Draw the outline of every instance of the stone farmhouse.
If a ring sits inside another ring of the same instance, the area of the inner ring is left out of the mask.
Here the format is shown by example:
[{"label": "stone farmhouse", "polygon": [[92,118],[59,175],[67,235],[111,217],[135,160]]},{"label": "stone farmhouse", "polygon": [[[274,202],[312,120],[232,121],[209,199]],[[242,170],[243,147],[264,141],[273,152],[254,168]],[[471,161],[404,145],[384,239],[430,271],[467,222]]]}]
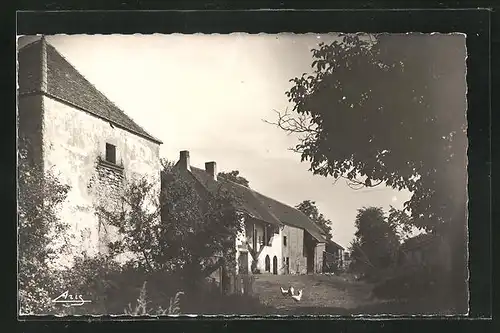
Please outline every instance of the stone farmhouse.
[{"label": "stone farmhouse", "polygon": [[[161,187],[161,165],[159,152],[162,142],[148,133],[105,96],[92,84],[50,44],[43,37],[18,49],[18,138],[28,140],[27,150],[32,162],[43,171],[51,171],[65,184],[70,185],[70,191],[58,214],[61,220],[69,222],[74,236],[74,254],[84,252],[92,255],[107,251],[106,245],[114,233],[100,221],[95,209],[97,204],[115,205],[127,180],[145,176],[156,186],[154,190],[159,194]],[[236,241],[238,273],[245,274],[258,270],[262,273],[277,274],[301,274],[322,272],[326,242],[324,231],[305,215],[296,209],[248,188],[217,176],[216,162],[207,162],[203,170],[190,165],[189,152],[183,151],[176,166],[184,170],[200,185],[199,189],[210,191],[221,184],[242,198],[240,210],[244,213],[245,230]]]},{"label": "stone farmhouse", "polygon": [[197,182],[199,191],[216,191],[221,186],[233,193],[239,198],[238,209],[244,213],[244,232],[238,236],[235,244],[237,252],[237,272],[242,275],[256,272],[274,274],[296,274],[321,273],[323,268],[323,261],[326,243],[324,231],[304,214],[298,210],[266,196],[249,188],[217,176],[217,167],[215,162],[205,162],[205,170],[190,165],[189,151],[181,151],[179,160],[175,166],[186,172],[185,174]]},{"label": "stone farmhouse", "polygon": [[18,49],[18,137],[29,140],[28,151],[33,163],[44,170],[51,170],[63,183],[72,187],[59,213],[62,220],[70,221],[75,244],[78,252],[85,251],[91,254],[106,250],[104,246],[108,236],[95,213],[95,203],[115,204],[125,180],[137,177],[148,177],[157,187],[158,194],[160,189],[160,163],[159,150],[161,141],[150,135],[100,92],[72,65],[51,45],[43,38]]}]

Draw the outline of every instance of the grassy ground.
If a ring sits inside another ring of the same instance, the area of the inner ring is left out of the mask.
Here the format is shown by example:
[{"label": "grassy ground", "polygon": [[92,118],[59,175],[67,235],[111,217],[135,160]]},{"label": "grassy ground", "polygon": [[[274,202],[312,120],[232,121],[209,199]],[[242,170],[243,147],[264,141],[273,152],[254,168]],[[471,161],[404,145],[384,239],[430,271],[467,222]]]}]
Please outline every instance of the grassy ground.
[{"label": "grassy ground", "polygon": [[[255,281],[254,292],[263,303],[276,309],[276,314],[314,314],[326,312],[329,314],[337,314],[342,315],[362,305],[367,305],[374,302],[370,299],[371,291],[371,286],[356,281],[347,277],[316,275],[257,275]],[[283,296],[280,291],[280,286],[286,289],[290,286],[294,287],[296,292],[302,288],[303,294],[301,301],[297,302],[290,297]]]},{"label": "grassy ground", "polygon": [[[267,314],[288,315],[360,315],[364,314],[375,315],[417,315],[448,314],[449,311],[444,310],[431,300],[409,302],[405,301],[387,301],[376,299],[371,292],[373,286],[367,283],[356,281],[350,276],[298,275],[256,275],[254,293],[269,309]],[[303,296],[300,302],[296,302],[290,297],[283,296],[280,291],[280,286],[287,288],[292,285],[296,291],[303,289]]]}]

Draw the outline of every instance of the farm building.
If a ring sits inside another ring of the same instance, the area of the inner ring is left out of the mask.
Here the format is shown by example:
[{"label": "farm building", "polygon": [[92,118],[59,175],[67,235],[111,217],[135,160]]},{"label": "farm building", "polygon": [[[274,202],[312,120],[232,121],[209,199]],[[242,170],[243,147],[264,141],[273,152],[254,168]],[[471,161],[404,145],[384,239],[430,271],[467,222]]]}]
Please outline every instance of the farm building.
[{"label": "farm building", "polygon": [[97,203],[111,206],[116,204],[125,183],[128,179],[147,177],[159,193],[160,187],[160,163],[159,152],[161,142],[143,129],[105,96],[92,84],[50,44],[43,37],[20,48],[18,54],[18,132],[19,142],[24,144],[31,162],[43,172],[50,171],[56,176],[62,184],[69,185],[70,190],[58,213],[61,220],[70,222],[74,248],[76,253],[86,252],[90,255],[105,251],[107,242],[113,235],[96,214],[95,207]]},{"label": "farm building", "polygon": [[181,151],[179,160],[176,165],[198,184],[201,191],[214,191],[221,186],[237,195],[239,199],[238,209],[244,213],[244,232],[238,236],[235,246],[237,251],[238,273],[243,274],[253,273],[286,274],[296,274],[319,273],[323,271],[323,254],[325,250],[326,242],[324,231],[305,215],[296,209],[264,195],[252,189],[217,176],[217,167],[215,162],[206,162],[204,170],[190,165],[189,151]]}]

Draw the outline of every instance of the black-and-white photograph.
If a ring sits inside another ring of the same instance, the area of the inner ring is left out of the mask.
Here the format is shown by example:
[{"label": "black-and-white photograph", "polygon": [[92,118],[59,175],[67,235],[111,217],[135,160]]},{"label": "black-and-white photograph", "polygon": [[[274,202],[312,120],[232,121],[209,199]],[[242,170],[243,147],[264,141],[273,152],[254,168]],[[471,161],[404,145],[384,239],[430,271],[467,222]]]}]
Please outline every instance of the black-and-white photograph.
[{"label": "black-and-white photograph", "polygon": [[326,34],[126,34],[102,35],[34,35],[17,37],[18,315],[106,315],[121,316],[222,315],[315,315],[338,316],[363,315],[459,315],[468,313],[467,136],[466,34],[440,33],[375,34],[334,32]]}]

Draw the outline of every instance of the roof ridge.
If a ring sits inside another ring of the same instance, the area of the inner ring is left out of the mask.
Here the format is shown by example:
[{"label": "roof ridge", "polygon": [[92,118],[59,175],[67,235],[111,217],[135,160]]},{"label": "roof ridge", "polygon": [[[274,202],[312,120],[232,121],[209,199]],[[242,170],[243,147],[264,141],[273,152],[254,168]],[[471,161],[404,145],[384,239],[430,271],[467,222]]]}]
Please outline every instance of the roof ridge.
[{"label": "roof ridge", "polygon": [[[226,178],[227,177],[221,176],[220,178],[224,179],[224,180],[229,182],[240,187],[250,191],[252,194],[253,195],[258,194],[266,197],[268,197],[264,195],[248,186],[248,187],[233,181]],[[257,198],[259,202],[262,202],[259,198],[255,197]]]},{"label": "roof ridge", "polygon": [[328,241],[340,247],[345,250],[345,248],[337,242],[332,239],[328,240]]},{"label": "roof ridge", "polygon": [[[220,178],[224,179],[224,180],[229,182],[240,187],[245,188],[243,189],[248,189],[253,192],[254,190],[248,186],[248,187],[233,181],[223,176],[220,176]],[[206,170],[200,169],[204,171]],[[219,179],[219,176],[218,177]]]},{"label": "roof ridge", "polygon": [[311,218],[295,207],[292,206],[278,200],[270,197],[259,192],[257,192],[258,194],[263,196],[270,200],[272,200],[278,203],[286,206],[292,209],[301,214],[311,221],[314,226],[316,227],[317,231],[320,231],[321,233],[321,234],[326,232],[316,224]]},{"label": "roof ridge", "polygon": [[48,48],[50,48],[57,53],[57,55],[61,57],[75,72],[76,73],[84,79],[100,96],[104,98],[112,104],[120,111],[124,113],[118,106],[105,95],[88,79],[60,52],[51,44],[47,41],[45,39],[45,42]]},{"label": "roof ridge", "polygon": [[[153,136],[141,126],[129,115],[125,112],[114,102],[97,88],[92,82],[88,79],[60,52],[50,43],[45,39],[41,39],[27,45],[39,42],[40,43],[42,42],[46,44],[47,48],[56,53],[56,55],[62,58],[66,63],[74,72],[77,75],[87,84],[102,98],[112,106],[119,112],[126,117],[132,121],[136,127],[144,132],[142,135],[154,140],[158,142],[162,142],[160,140]],[[129,128],[127,129],[130,130],[137,134],[141,134],[137,131]],[[110,119],[106,119],[111,122],[116,123],[116,122]],[[120,124],[116,125],[124,126]],[[110,118],[108,114],[108,118]]]},{"label": "roof ridge", "polygon": [[[245,186],[242,185],[232,181],[224,177],[217,177],[224,181],[236,186],[246,191],[249,191],[252,196],[257,202],[265,211],[270,217],[274,219],[279,223],[284,224],[280,219],[263,204],[261,200],[258,199],[254,193],[255,193],[255,191],[249,187]],[[204,169],[192,166],[189,167],[192,171],[193,169],[202,172],[207,172]],[[219,180],[215,180],[213,181],[219,185],[223,186],[225,184],[220,184]],[[249,214],[253,217],[256,218],[251,213],[247,212]],[[264,221],[271,224],[273,224],[272,223],[268,221]],[[192,173],[191,171],[189,172]]]},{"label": "roof ridge", "polygon": [[270,208],[271,207],[266,208],[265,205],[260,198],[257,197],[256,193],[260,194],[260,193],[253,190],[252,189],[251,194],[259,201],[257,202],[261,203],[271,216],[279,221],[283,224],[286,224],[285,221],[283,221],[274,214]]},{"label": "roof ridge", "polygon": [[[95,91],[98,94],[103,98],[112,104],[117,110],[118,111],[122,113],[129,118],[133,120],[131,116],[130,116],[126,113],[113,101],[103,93],[84,75],[60,52],[52,45],[47,41],[45,40],[46,45],[58,54],[62,59],[66,61],[69,66],[80,76],[81,76],[83,80],[91,86]],[[136,127],[137,126],[143,130],[144,130],[141,126],[136,123]]]},{"label": "roof ridge", "polygon": [[[34,40],[20,47],[18,47],[17,52],[21,52],[19,51],[24,50],[27,48],[31,47],[36,44],[41,42],[42,41],[41,37],[40,39]],[[16,41],[17,45],[19,45],[18,42],[19,41]]]},{"label": "roof ridge", "polygon": [[273,217],[284,224],[287,224],[280,219],[271,211],[270,212],[270,207],[266,207],[266,205],[262,202],[263,201],[254,194],[256,194],[260,195],[268,199],[290,208],[301,214],[312,222],[312,225],[318,230],[315,230],[321,233],[322,234],[326,232],[318,226],[311,218],[296,208],[292,206],[270,197],[249,187],[242,185],[227,179],[228,178],[222,177],[220,177],[227,181],[231,182],[231,183],[250,190],[251,194],[260,202]]},{"label": "roof ridge", "polygon": [[258,198],[256,194],[262,195],[261,193],[256,191],[248,186],[248,187],[241,184],[239,184],[224,177],[220,177],[223,179],[233,184],[241,187],[249,191],[252,195],[266,210],[272,217],[284,224],[286,224],[285,222],[280,219],[264,204],[260,198]]},{"label": "roof ridge", "polygon": [[[296,228],[302,229],[308,232],[319,241],[324,240],[323,234],[325,233],[319,226],[306,215],[299,210],[291,206],[277,200],[269,197],[251,188],[228,179],[222,176],[220,180],[224,182],[229,186],[243,190],[251,196],[256,201],[255,204],[259,205],[260,209],[263,209],[269,217],[275,220],[282,225],[290,226]],[[308,222],[304,223],[294,223],[278,217],[280,208],[278,207],[283,206],[287,210],[292,210],[294,214],[300,214],[298,215]],[[206,170],[191,165],[191,171],[206,173]],[[277,204],[280,206],[276,207],[265,203],[268,199],[273,205]],[[219,181],[214,180],[215,183],[219,183]],[[314,224],[314,228],[310,226]],[[312,235],[316,233],[316,236]]]}]

